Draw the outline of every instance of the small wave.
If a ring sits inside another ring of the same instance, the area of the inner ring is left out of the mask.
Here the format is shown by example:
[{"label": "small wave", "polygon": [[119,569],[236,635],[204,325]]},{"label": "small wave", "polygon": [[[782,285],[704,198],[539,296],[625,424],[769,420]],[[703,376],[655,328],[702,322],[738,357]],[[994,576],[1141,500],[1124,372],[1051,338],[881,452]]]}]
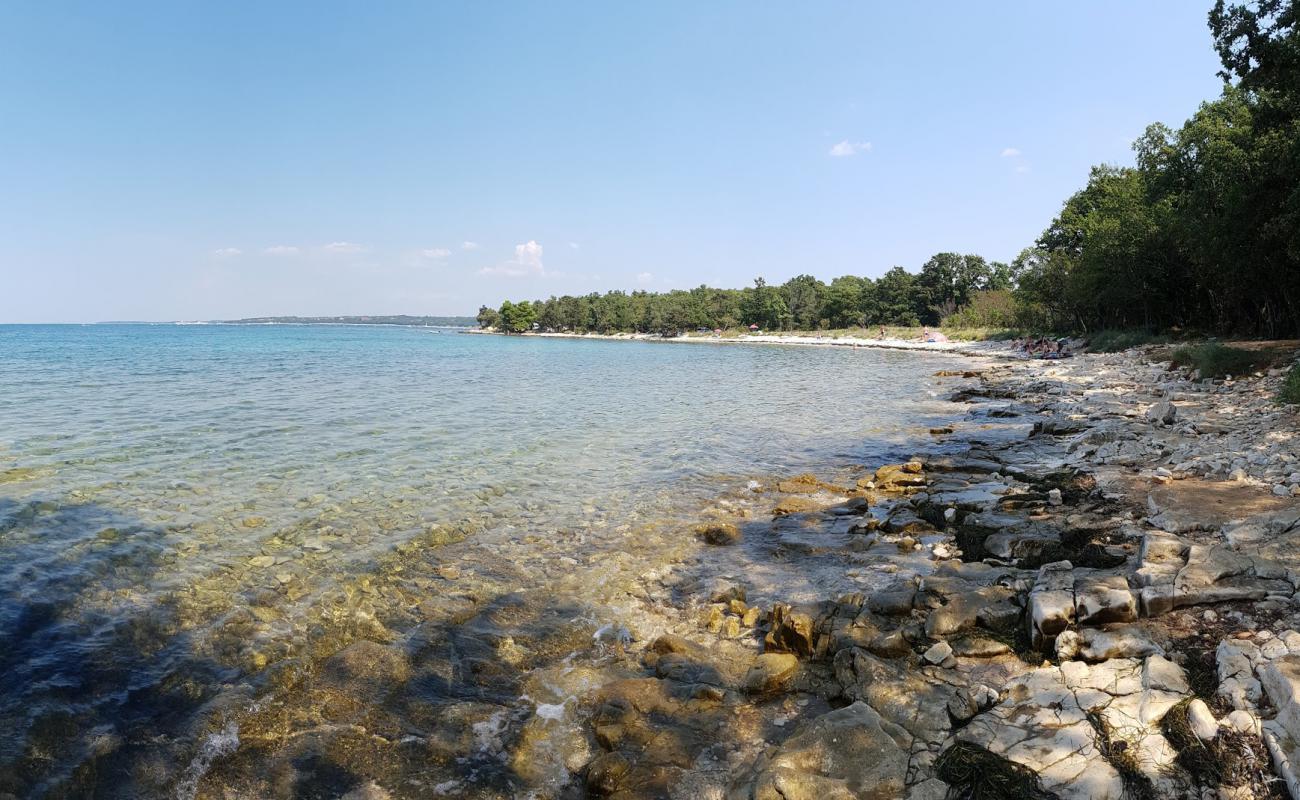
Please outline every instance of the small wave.
[{"label": "small wave", "polygon": [[204,740],[186,770],[184,777],[177,786],[175,794],[176,800],[193,800],[197,792],[198,784],[214,760],[233,753],[240,743],[238,724],[232,721],[221,730],[209,734]]}]

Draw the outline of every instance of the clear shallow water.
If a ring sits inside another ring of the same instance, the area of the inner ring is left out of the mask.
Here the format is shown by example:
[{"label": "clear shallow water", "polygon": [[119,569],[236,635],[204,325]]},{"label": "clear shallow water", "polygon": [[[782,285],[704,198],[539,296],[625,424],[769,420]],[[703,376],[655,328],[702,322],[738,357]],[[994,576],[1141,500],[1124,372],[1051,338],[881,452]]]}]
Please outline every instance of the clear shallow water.
[{"label": "clear shallow water", "polygon": [[[950,406],[932,398],[929,376],[961,359],[892,351],[696,345],[491,337],[385,327],[99,325],[95,326],[0,326],[0,675],[0,791],[22,796],[189,796],[223,743],[231,703],[253,704],[294,681],[282,678],[359,638],[407,641],[432,618],[453,627],[472,609],[519,591],[571,592],[574,610],[597,603],[574,573],[595,554],[627,559],[638,526],[672,527],[747,478],[886,461],[915,449],[917,432],[952,415]],[[422,701],[436,705],[450,696],[509,694],[519,686],[466,674],[428,689]],[[406,713],[401,723],[421,737],[438,724]]]}]

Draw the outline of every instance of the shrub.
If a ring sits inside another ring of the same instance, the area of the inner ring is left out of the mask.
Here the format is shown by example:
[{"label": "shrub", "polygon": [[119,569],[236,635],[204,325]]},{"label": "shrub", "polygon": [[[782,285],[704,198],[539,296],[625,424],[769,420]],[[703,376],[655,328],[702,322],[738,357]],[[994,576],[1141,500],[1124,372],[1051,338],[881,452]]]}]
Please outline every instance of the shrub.
[{"label": "shrub", "polygon": [[946,328],[997,328],[1004,329],[1016,327],[1020,321],[1020,307],[1010,290],[990,290],[975,293],[967,304],[942,317],[942,326]]},{"label": "shrub", "polygon": [[1201,345],[1180,347],[1174,350],[1171,359],[1175,366],[1196,368],[1203,378],[1218,377],[1229,375],[1239,375],[1250,372],[1257,368],[1260,358],[1260,354],[1247,350],[1231,347],[1218,343],[1208,343]]},{"label": "shrub", "polygon": [[1287,374],[1279,394],[1279,400],[1283,403],[1300,404],[1300,363],[1293,365]]}]

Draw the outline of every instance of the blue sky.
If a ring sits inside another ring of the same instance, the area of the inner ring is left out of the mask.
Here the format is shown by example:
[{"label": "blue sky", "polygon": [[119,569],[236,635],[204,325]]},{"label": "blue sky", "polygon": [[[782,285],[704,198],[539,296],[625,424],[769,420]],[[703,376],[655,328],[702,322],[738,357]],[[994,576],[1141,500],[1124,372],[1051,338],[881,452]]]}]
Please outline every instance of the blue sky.
[{"label": "blue sky", "polygon": [[877,276],[896,264],[915,270],[932,252],[955,250],[1007,261],[1034,239],[1096,162],[1132,163],[1130,143],[1150,121],[1177,124],[1218,91],[1217,66],[1205,22],[1210,0],[1096,1],[1084,3],[667,3],[7,3],[0,6],[0,322],[224,318],[268,314],[469,313],[505,299],[611,289],[746,285],[758,274],[778,283],[796,274]]}]

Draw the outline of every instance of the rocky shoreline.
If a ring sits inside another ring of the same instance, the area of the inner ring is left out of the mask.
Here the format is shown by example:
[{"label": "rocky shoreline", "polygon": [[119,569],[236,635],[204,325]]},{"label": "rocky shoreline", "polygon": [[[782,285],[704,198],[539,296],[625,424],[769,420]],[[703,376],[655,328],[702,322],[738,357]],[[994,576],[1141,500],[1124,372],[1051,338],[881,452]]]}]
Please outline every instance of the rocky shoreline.
[{"label": "rocky shoreline", "polygon": [[[954,418],[934,416],[892,464],[856,464],[798,476],[726,476],[672,515],[644,525],[557,532],[546,540],[563,558],[539,555],[539,531],[480,541],[468,531],[394,553],[313,624],[310,652],[269,663],[256,685],[238,686],[208,704],[182,795],[197,797],[475,798],[802,800],[986,798],[1279,798],[1300,796],[1300,419],[1273,400],[1281,373],[1202,382],[1146,351],[1050,362],[968,359],[934,375],[933,391],[954,401]],[[155,785],[176,786],[160,770]]]},{"label": "rocky shoreline", "polygon": [[709,569],[667,566],[644,576],[638,592],[648,612],[678,619],[674,632],[643,639],[632,632],[618,646],[627,673],[584,695],[575,711],[583,756],[566,759],[589,795],[614,798],[707,797],[746,800],[907,797],[1221,798],[1300,797],[1300,444],[1296,412],[1273,404],[1278,373],[1225,381],[1201,381],[1132,353],[988,366],[981,371],[939,377],[970,410],[962,421],[930,431],[936,445],[914,460],[822,479],[810,475],[753,487],[751,502],[724,502],[694,531],[712,550],[745,554],[709,561]]}]

